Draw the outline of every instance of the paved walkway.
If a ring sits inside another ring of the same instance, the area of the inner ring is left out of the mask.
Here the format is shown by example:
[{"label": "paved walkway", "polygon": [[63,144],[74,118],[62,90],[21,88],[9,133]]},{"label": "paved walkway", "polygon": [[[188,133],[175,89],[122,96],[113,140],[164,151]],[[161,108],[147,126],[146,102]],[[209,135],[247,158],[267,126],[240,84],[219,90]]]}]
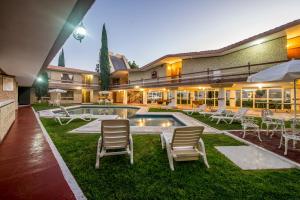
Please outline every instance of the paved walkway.
[{"label": "paved walkway", "polygon": [[24,107],[18,109],[16,120],[5,139],[0,145],[0,199],[7,199],[11,200],[16,199],[41,199],[45,200],[62,199],[76,199],[64,178],[57,162],[48,144],[45,139],[36,119],[33,112],[30,107]]}]

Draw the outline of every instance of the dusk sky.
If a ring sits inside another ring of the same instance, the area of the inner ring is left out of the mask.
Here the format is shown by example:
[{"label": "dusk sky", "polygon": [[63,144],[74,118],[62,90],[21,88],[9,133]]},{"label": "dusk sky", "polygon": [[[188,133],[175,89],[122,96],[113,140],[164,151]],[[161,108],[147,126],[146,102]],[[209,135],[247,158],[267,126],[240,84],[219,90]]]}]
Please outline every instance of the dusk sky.
[{"label": "dusk sky", "polygon": [[[101,30],[104,22],[107,29],[109,50],[115,53],[119,53],[123,54],[130,60],[135,60],[138,65],[142,66],[166,54],[216,49],[223,47],[294,20],[300,18],[300,0],[253,0],[249,1],[243,0],[149,0],[97,0],[88,12],[83,21],[89,35],[80,43],[71,36],[63,46],[65,55],[66,66],[95,71],[95,66],[98,61],[98,56],[101,45]],[[54,59],[51,64],[57,65],[58,55]]]}]

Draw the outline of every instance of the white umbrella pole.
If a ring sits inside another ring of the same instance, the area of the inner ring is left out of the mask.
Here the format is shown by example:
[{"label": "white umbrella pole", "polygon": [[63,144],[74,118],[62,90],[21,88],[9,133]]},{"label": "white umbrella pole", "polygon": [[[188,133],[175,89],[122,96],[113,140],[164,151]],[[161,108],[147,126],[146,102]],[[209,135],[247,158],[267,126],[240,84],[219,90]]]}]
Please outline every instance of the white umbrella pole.
[{"label": "white umbrella pole", "polygon": [[296,102],[297,104],[296,93],[296,85],[297,79],[295,79],[294,82],[294,117],[296,120],[297,113],[296,109],[297,107]]}]

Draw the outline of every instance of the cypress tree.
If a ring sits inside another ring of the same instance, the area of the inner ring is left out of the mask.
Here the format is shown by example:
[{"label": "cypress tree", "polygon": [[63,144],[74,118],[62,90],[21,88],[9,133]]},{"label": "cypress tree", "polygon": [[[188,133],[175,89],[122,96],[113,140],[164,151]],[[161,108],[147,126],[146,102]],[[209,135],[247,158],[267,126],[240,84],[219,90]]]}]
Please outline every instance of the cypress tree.
[{"label": "cypress tree", "polygon": [[101,86],[101,90],[106,91],[104,90],[109,90],[110,76],[110,72],[109,57],[108,46],[106,29],[104,23],[102,30],[101,44],[100,57],[100,70]]},{"label": "cypress tree", "polygon": [[39,76],[40,80],[41,80],[40,82],[36,80],[34,87],[35,87],[35,93],[39,101],[42,98],[40,97],[46,96],[48,92],[48,75],[46,71],[42,71]]},{"label": "cypress tree", "polygon": [[62,49],[59,55],[58,63],[58,67],[59,66],[65,67],[65,62],[64,53],[63,49]]}]

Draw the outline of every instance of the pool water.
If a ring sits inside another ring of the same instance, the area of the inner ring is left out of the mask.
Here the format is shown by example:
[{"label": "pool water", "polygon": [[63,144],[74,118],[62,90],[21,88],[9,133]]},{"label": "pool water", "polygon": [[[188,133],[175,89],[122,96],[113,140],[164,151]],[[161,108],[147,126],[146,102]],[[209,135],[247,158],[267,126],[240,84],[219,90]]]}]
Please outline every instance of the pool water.
[{"label": "pool water", "polygon": [[124,119],[128,119],[134,116],[135,116],[135,114],[139,109],[140,108],[128,107],[79,107],[81,108],[68,109],[68,112],[71,114],[84,114],[103,115],[117,115],[121,118]]},{"label": "pool water", "polygon": [[129,119],[130,121],[130,125],[133,126],[137,126],[141,127],[148,126],[158,126],[165,127],[178,126],[182,126],[186,125],[184,124],[177,119],[171,115],[137,115]]},{"label": "pool water", "polygon": [[129,119],[131,127],[132,126],[137,126],[141,127],[148,126],[159,126],[163,127],[180,126],[184,126],[186,125],[171,115],[136,115],[136,113],[139,109],[140,108],[130,107],[111,107],[83,106],[81,107],[68,109],[69,114],[83,114],[104,115],[117,115],[122,119]]}]

